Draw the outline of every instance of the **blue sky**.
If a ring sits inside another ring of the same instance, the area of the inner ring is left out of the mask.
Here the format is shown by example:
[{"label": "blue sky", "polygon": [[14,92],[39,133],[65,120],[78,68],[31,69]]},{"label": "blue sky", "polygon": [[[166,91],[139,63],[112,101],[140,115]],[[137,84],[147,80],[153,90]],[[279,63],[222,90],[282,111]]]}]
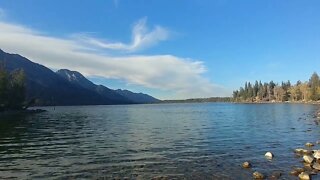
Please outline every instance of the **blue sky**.
[{"label": "blue sky", "polygon": [[114,88],[124,88],[135,91],[148,93],[162,99],[177,99],[193,97],[202,97],[231,95],[232,90],[236,89],[246,81],[263,80],[261,81],[307,80],[314,70],[320,72],[320,1],[276,0],[261,1],[216,0],[189,1],[183,0],[133,0],[95,0],[67,0],[44,1],[40,0],[0,0],[0,48],[11,53],[18,53],[53,69],[66,68],[79,71],[95,82]]}]

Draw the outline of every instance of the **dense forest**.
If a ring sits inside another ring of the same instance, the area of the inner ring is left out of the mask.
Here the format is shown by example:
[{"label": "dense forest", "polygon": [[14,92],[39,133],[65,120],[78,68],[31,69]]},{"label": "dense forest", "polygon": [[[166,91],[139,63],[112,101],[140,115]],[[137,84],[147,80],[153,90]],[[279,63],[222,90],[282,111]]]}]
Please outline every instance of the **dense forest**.
[{"label": "dense forest", "polygon": [[237,90],[233,92],[233,97],[234,101],[239,102],[268,102],[266,101],[275,102],[283,102],[290,101],[295,102],[299,102],[320,101],[320,79],[317,73],[313,73],[309,81],[305,82],[299,81],[292,85],[290,81],[285,82],[281,82],[281,84],[275,83],[272,81],[268,83],[262,83],[261,81],[257,81],[253,84],[247,81],[244,86]]},{"label": "dense forest", "polygon": [[24,108],[25,104],[25,75],[23,70],[16,70],[11,73],[8,73],[3,67],[0,67],[0,111],[11,110],[19,110]]}]

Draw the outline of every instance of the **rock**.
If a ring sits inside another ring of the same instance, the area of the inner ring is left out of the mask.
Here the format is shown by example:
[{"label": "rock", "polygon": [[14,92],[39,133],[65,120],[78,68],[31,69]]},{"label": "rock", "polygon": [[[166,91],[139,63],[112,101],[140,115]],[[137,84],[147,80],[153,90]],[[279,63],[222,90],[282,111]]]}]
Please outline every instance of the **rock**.
[{"label": "rock", "polygon": [[312,166],[312,164],[306,163],[304,161],[303,165],[304,163],[304,169],[309,170],[309,171],[313,169]]},{"label": "rock", "polygon": [[302,180],[310,180],[310,175],[308,173],[304,172],[303,172],[299,174],[299,179]]},{"label": "rock", "polygon": [[251,163],[248,162],[244,162],[242,165],[243,168],[250,168],[251,167]]},{"label": "rock", "polygon": [[305,171],[304,170],[303,168],[294,168],[290,173],[290,175],[297,176],[301,173]]},{"label": "rock", "polygon": [[304,145],[307,147],[313,147],[315,145],[309,142]]},{"label": "rock", "polygon": [[290,173],[290,175],[297,176],[299,175],[299,172],[295,170],[292,170]]},{"label": "rock", "polygon": [[312,167],[312,168],[320,171],[320,164],[317,162],[313,164]]},{"label": "rock", "polygon": [[275,173],[274,171],[270,177],[270,179],[274,180],[279,179],[280,179],[281,175],[282,175],[280,171],[275,171]]},{"label": "rock", "polygon": [[304,149],[298,148],[299,149],[295,149],[294,152],[297,153],[303,153]]},{"label": "rock", "polygon": [[317,142],[316,140],[316,144],[320,144],[320,143],[319,139]]},{"label": "rock", "polygon": [[256,172],[253,173],[253,178],[256,179],[264,179],[264,175],[261,173],[256,171]]},{"label": "rock", "polygon": [[304,162],[311,164],[314,160],[314,158],[308,155],[304,155],[303,158]]},{"label": "rock", "polygon": [[297,176],[301,173],[300,172],[296,170],[292,170],[290,173],[290,175]]},{"label": "rock", "polygon": [[309,150],[303,150],[303,154],[308,155],[312,155],[313,153],[313,151]]},{"label": "rock", "polygon": [[310,150],[303,149],[299,148],[300,149],[295,149],[294,152],[298,154],[305,154],[310,155],[314,153]]},{"label": "rock", "polygon": [[319,158],[320,160],[320,150],[315,150],[313,154],[313,157],[318,160]]},{"label": "rock", "polygon": [[267,152],[265,155],[266,158],[268,159],[272,159],[274,156],[271,152]]}]

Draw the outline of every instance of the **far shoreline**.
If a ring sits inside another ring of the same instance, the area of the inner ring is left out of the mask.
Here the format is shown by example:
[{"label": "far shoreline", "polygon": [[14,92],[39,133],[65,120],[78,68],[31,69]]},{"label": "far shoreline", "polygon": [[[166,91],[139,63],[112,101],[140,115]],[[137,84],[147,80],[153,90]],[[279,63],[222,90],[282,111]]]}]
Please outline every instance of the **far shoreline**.
[{"label": "far shoreline", "polygon": [[48,110],[40,109],[36,108],[38,109],[32,109],[16,110],[9,110],[1,111],[0,113],[0,117],[4,116],[17,115],[33,114],[37,114],[40,113],[45,112]]}]

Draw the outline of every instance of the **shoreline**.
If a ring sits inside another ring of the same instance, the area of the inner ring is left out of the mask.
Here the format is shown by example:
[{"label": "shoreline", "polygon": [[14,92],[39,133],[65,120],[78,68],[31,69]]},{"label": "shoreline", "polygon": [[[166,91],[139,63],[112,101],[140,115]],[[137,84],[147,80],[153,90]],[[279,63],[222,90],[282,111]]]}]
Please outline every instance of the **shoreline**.
[{"label": "shoreline", "polygon": [[15,115],[30,114],[35,114],[45,112],[48,110],[38,109],[27,109],[25,110],[8,110],[0,112],[0,117],[2,116]]},{"label": "shoreline", "polygon": [[320,105],[320,102],[314,101],[305,102],[301,101],[294,101],[278,102],[274,102],[265,101],[261,102],[233,102],[231,103],[240,104],[301,104],[316,105]]}]

